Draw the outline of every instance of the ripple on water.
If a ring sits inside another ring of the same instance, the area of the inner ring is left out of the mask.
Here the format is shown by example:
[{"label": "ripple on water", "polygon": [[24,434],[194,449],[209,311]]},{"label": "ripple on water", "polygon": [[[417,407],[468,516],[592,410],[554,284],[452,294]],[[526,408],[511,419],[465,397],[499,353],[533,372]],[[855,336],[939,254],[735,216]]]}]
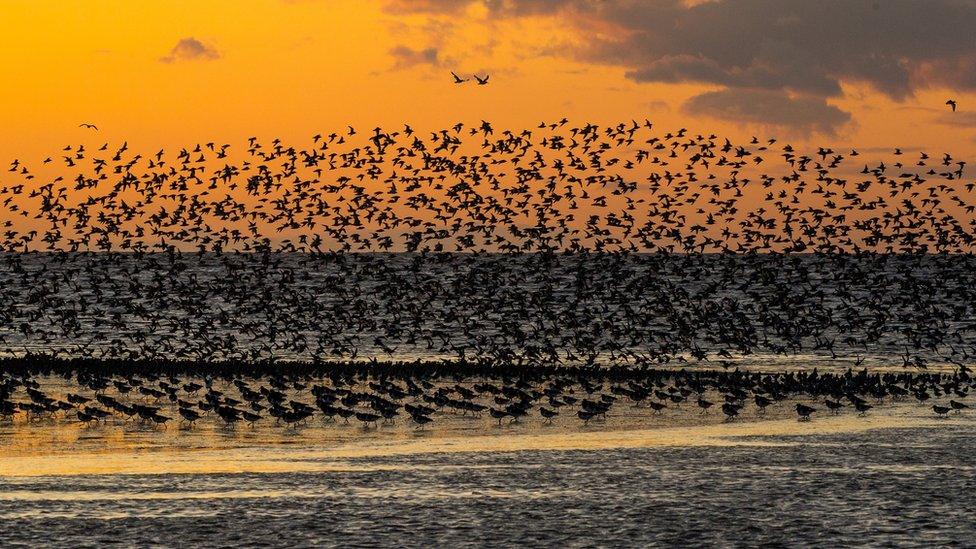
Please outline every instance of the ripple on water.
[{"label": "ripple on water", "polygon": [[552,451],[530,450],[503,453],[462,452],[349,458],[340,469],[313,472],[217,474],[90,475],[5,478],[0,487],[0,544],[95,546],[114,541],[127,545],[254,544],[260,541],[277,546],[380,544],[404,546],[533,545],[807,545],[830,539],[832,545],[873,546],[882,544],[926,546],[970,543],[976,533],[969,509],[976,508],[973,467],[969,458],[976,449],[976,431],[968,423],[934,428],[890,429],[802,438],[794,444],[636,448]]}]

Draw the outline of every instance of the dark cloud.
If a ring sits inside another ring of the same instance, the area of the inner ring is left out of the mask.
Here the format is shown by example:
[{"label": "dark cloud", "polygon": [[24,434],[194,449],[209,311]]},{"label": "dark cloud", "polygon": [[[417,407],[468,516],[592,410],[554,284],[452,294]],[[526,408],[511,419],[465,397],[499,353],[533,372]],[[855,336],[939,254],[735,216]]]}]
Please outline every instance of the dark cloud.
[{"label": "dark cloud", "polygon": [[483,4],[487,7],[489,11],[496,15],[511,17],[516,16],[523,16],[546,15],[555,13],[568,8],[574,8],[578,5],[584,5],[592,0],[483,0]]},{"label": "dark cloud", "polygon": [[700,83],[744,90],[743,95],[757,95],[756,89],[780,92],[774,96],[785,102],[796,96],[826,98],[842,96],[842,83],[864,83],[900,102],[921,89],[940,86],[963,90],[976,90],[976,0],[664,0],[426,0],[416,3],[401,0],[388,0],[402,9],[431,12],[460,10],[473,3],[482,3],[497,21],[520,16],[550,14],[559,16],[579,30],[584,46],[562,53],[588,62],[625,67],[627,77],[637,82]]},{"label": "dark cloud", "polygon": [[401,45],[390,50],[390,55],[395,58],[394,70],[404,69],[420,65],[440,66],[440,62],[438,48],[428,48],[420,50],[416,50],[406,46]]},{"label": "dark cloud", "polygon": [[901,99],[926,86],[944,85],[976,89],[976,44],[972,29],[976,27],[976,0],[708,0],[697,2],[675,0],[387,0],[388,9],[415,12],[457,12],[474,3],[482,3],[497,19],[542,14],[562,14],[585,34],[589,44],[579,51],[567,52],[595,62],[618,64],[629,68],[628,74],[637,81],[692,81],[729,86],[783,89],[825,96],[840,95],[842,81],[867,82],[894,99]]},{"label": "dark cloud", "polygon": [[632,78],[639,81],[693,81],[736,87],[783,89],[823,96],[839,96],[843,81],[866,82],[893,98],[901,100],[920,88],[935,85],[976,85],[976,45],[971,30],[976,24],[976,2],[956,0],[887,0],[878,3],[872,0],[737,0],[711,1],[689,6],[680,1],[638,2],[620,0],[589,4],[567,2],[574,10],[589,9],[588,14],[618,28],[623,38],[599,41],[583,54],[592,60],[630,66]]},{"label": "dark cloud", "polygon": [[160,59],[160,62],[169,63],[192,60],[212,60],[217,59],[221,56],[217,50],[192,37],[188,37],[178,41],[168,54]]},{"label": "dark cloud", "polygon": [[692,80],[716,82],[725,81],[725,71],[713,60],[703,58],[699,56],[685,55],[674,55],[655,60],[639,69],[631,70],[625,74],[629,78],[641,82],[650,81],[674,83]]},{"label": "dark cloud", "polygon": [[851,114],[829,104],[822,98],[813,96],[792,97],[780,91],[752,88],[730,88],[722,90],[703,93],[688,100],[682,107],[683,112],[693,116],[704,116],[729,121],[791,128],[801,134],[821,133],[831,135],[835,133],[838,128],[851,120]]}]

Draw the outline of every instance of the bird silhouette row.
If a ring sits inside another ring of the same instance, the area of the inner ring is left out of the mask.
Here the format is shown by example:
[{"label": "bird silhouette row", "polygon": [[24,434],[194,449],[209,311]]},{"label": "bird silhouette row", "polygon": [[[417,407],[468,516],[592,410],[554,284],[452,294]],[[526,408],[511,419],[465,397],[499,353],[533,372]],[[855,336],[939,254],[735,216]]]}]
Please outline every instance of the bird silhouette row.
[{"label": "bird silhouette row", "polygon": [[[504,376],[472,382],[446,376],[371,375],[362,371],[348,370],[319,377],[297,375],[251,378],[238,375],[197,378],[153,374],[108,376],[81,371],[64,379],[74,384],[74,389],[55,395],[44,392],[49,379],[25,374],[3,376],[0,386],[0,419],[11,420],[22,414],[28,425],[51,418],[75,418],[85,424],[117,420],[163,425],[174,419],[190,426],[208,416],[222,424],[255,423],[264,420],[286,425],[303,424],[315,416],[327,421],[359,420],[366,426],[405,417],[422,429],[440,414],[487,415],[498,422],[518,422],[535,413],[545,422],[552,422],[568,410],[585,424],[608,416],[624,403],[659,414],[685,405],[695,407],[705,416],[716,405],[728,421],[736,421],[750,402],[760,417],[770,408],[792,400],[798,419],[805,422],[820,409],[803,402],[822,401],[827,413],[834,414],[848,407],[861,416],[888,401],[915,401],[924,405],[937,398],[948,402],[931,406],[937,417],[968,410],[967,400],[973,384],[967,368],[951,374],[871,374],[866,370],[841,374],[801,373],[774,374],[657,370],[608,381],[603,372],[530,374],[514,378]],[[721,401],[705,399],[710,394],[720,396]]]}]

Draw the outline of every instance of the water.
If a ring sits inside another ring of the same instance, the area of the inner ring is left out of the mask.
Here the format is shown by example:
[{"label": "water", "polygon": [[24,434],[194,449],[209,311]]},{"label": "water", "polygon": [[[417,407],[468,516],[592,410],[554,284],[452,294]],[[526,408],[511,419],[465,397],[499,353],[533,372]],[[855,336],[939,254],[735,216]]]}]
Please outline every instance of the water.
[{"label": "water", "polygon": [[312,456],[311,463],[330,463],[330,471],[218,474],[121,474],[3,477],[0,495],[0,543],[97,548],[108,544],[177,546],[200,545],[297,546],[496,546],[500,545],[753,546],[765,545],[898,546],[969,545],[974,534],[972,510],[976,504],[970,457],[976,449],[973,421],[956,418],[937,426],[824,435],[743,437],[734,444],[560,451],[470,452],[463,451],[369,456],[338,461]]},{"label": "water", "polygon": [[[496,546],[500,545],[633,546],[935,546],[972,544],[976,487],[970,457],[976,449],[976,416],[966,412],[936,421],[930,403],[888,402],[860,418],[848,410],[834,417],[806,395],[793,395],[760,418],[752,406],[733,424],[718,412],[703,417],[691,402],[656,415],[621,399],[607,418],[583,424],[566,408],[550,426],[537,413],[517,424],[441,409],[423,431],[405,419],[372,427],[315,417],[305,425],[286,427],[266,418],[253,425],[226,426],[211,414],[192,427],[171,421],[164,429],[117,417],[87,427],[69,414],[28,421],[23,413],[0,423],[0,546],[87,547],[122,546]],[[959,361],[969,364],[976,345],[976,291],[971,282],[975,259],[969,256],[562,256],[361,254],[341,256],[169,256],[24,254],[0,256],[0,356],[51,353],[72,357],[132,359],[255,360],[482,359],[525,366],[589,363],[779,370],[796,368],[955,369]],[[46,394],[61,400],[69,390],[94,395],[56,376],[36,376]],[[820,407],[812,422],[795,421],[796,401]],[[178,419],[175,404],[160,399],[161,414]],[[229,380],[216,379],[216,388],[238,396]],[[438,385],[472,384],[475,380],[434,379]],[[308,393],[289,389],[288,397],[308,401]],[[712,388],[704,398],[721,403],[723,395]]]}]

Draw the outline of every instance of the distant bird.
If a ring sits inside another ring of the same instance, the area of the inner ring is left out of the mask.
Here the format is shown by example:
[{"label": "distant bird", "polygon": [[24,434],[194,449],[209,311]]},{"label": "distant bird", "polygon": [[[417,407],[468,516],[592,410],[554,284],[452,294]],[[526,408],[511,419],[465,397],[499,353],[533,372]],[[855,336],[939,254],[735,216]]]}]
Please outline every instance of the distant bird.
[{"label": "distant bird", "polygon": [[800,421],[809,421],[811,414],[817,410],[815,408],[805,405],[801,403],[796,403],[796,411],[798,415]]},{"label": "distant bird", "polygon": [[761,414],[765,413],[767,407],[771,405],[774,402],[770,399],[762,395],[755,395],[754,399],[757,406]]},{"label": "distant bird", "polygon": [[938,405],[933,405],[932,408],[938,417],[947,417],[947,414],[953,409],[945,406]]},{"label": "distant bird", "polygon": [[559,415],[558,412],[549,409],[544,407],[540,407],[540,415],[545,418],[545,422],[550,423],[552,422],[553,418]]},{"label": "distant bird", "polygon": [[502,420],[511,415],[507,411],[503,410],[499,410],[495,408],[489,408],[489,415],[493,418],[498,420],[498,425],[501,425]]},{"label": "distant bird", "polygon": [[188,408],[180,407],[178,410],[178,412],[183,419],[191,425],[196,421],[200,419],[200,414],[194,410]]},{"label": "distant bird", "polygon": [[590,412],[583,410],[578,410],[577,415],[582,421],[583,419],[584,424],[588,424],[588,422],[596,416],[596,413]]},{"label": "distant bird", "polygon": [[475,80],[477,81],[477,85],[487,85],[490,75],[486,74],[483,79],[477,75],[474,75]]},{"label": "distant bird", "polygon": [[83,123],[78,126],[84,128],[92,129],[97,131],[99,129],[96,125],[88,123]]},{"label": "distant bird", "polygon": [[863,401],[859,400],[854,402],[854,406],[859,415],[864,416],[872,407],[871,405]]},{"label": "distant bird", "polygon": [[454,82],[456,84],[461,84],[469,81],[469,79],[462,78],[455,73],[455,72],[451,71],[451,75],[453,76]]},{"label": "distant bird", "polygon": [[423,429],[425,425],[434,421],[428,416],[420,414],[412,414],[411,417],[412,421],[417,424],[417,429]]},{"label": "distant bird", "polygon": [[653,413],[659,413],[663,410],[668,408],[665,404],[653,401],[648,403],[649,409],[650,407]]},{"label": "distant bird", "polygon": [[726,415],[726,421],[732,421],[738,416],[741,409],[741,406],[726,402],[722,406],[723,413]]},{"label": "distant bird", "polygon": [[366,412],[357,412],[355,414],[356,418],[364,424],[364,426],[368,426],[371,423],[375,423],[383,417],[377,414]]},{"label": "distant bird", "polygon": [[957,102],[953,99],[948,99],[945,104],[951,107],[951,109],[954,113],[957,109]]},{"label": "distant bird", "polygon": [[707,414],[709,408],[713,406],[713,403],[702,398],[698,398],[697,404],[701,409],[700,414]]},{"label": "distant bird", "polygon": [[256,422],[263,418],[262,416],[245,410],[241,412],[241,418],[246,422],[252,425]]}]

